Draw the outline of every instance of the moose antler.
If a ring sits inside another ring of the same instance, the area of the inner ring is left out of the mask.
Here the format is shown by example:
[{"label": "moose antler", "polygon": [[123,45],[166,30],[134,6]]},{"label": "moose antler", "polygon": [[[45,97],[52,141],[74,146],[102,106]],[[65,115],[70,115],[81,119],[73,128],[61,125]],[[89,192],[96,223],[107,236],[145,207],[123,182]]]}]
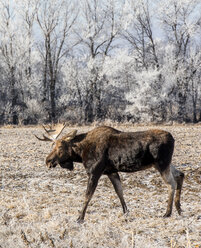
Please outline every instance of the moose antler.
[{"label": "moose antler", "polygon": [[44,129],[48,136],[48,137],[44,135],[43,134],[43,138],[40,138],[35,135],[36,138],[41,141],[51,141],[55,142],[56,140],[59,136],[65,127],[67,125],[64,123],[62,124],[57,124],[56,127],[55,125],[53,129],[53,127],[49,127],[49,129],[48,129],[43,125],[42,125]]},{"label": "moose antler", "polygon": [[78,130],[74,130],[72,131],[63,137],[61,138],[66,141],[72,141],[70,140],[74,139],[75,135],[76,137],[77,131]]}]

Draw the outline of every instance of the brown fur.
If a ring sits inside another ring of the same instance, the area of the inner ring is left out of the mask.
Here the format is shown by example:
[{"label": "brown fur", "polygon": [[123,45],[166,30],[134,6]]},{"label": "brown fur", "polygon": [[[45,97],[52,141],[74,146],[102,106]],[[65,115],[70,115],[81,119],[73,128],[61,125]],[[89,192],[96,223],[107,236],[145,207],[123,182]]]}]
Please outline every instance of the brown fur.
[{"label": "brown fur", "polygon": [[118,172],[134,172],[146,169],[154,166],[160,173],[165,182],[170,186],[168,204],[165,217],[171,216],[174,193],[176,189],[176,195],[175,202],[176,208],[179,214],[181,213],[180,202],[181,191],[184,175],[184,174],[170,165],[174,148],[174,140],[171,134],[168,132],[160,130],[151,130],[140,132],[121,132],[108,126],[101,126],[103,127],[98,127],[89,132],[84,134],[76,135],[72,140],[67,142],[64,137],[56,142],[55,148],[53,150],[48,156],[46,160],[47,167],[55,167],[58,163],[62,167],[71,170],[73,169],[73,162],[82,162],[88,175],[88,183],[85,202],[78,220],[83,221],[88,204],[95,190],[99,179],[102,174],[106,174],[109,178],[113,185],[122,205],[123,213],[127,212],[127,208],[123,196],[123,192]]}]

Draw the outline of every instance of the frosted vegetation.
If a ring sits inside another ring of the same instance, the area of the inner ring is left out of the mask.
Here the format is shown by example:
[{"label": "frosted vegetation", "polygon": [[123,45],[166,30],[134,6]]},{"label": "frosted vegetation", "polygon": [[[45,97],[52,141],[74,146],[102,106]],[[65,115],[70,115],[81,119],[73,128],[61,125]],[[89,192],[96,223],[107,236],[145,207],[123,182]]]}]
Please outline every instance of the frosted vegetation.
[{"label": "frosted vegetation", "polygon": [[94,0],[56,0],[0,0],[0,124],[34,124],[44,122],[67,120],[78,123],[88,123],[103,120],[138,122],[196,122],[201,121],[201,9],[200,0],[164,0],[160,1],[142,0],[138,1],[130,0],[124,1],[110,0],[106,1]]},{"label": "frosted vegetation", "polygon": [[[179,216],[174,205],[172,216],[168,218],[162,218],[165,212],[168,193],[168,188],[157,171],[153,169],[131,173],[120,173],[125,199],[130,213],[124,217],[120,202],[108,177],[103,175],[100,179],[98,186],[86,212],[85,222],[80,225],[76,221],[84,200],[84,196],[87,185],[87,174],[82,164],[75,163],[75,169],[70,171],[57,167],[50,170],[44,165],[46,156],[52,148],[51,144],[47,142],[40,143],[32,134],[40,135],[43,131],[37,127],[25,128],[9,128],[9,126],[0,129],[0,234],[0,247],[7,248],[94,248],[200,248],[201,232],[201,214],[200,210],[201,188],[201,164],[200,155],[201,139],[200,125],[188,125],[158,126],[158,128],[166,130],[172,133],[175,139],[175,150],[172,163],[186,174],[183,186],[181,201],[182,214]],[[118,126],[118,129],[125,131],[135,131],[146,130],[154,127],[140,126]],[[92,129],[92,127],[77,128],[79,133],[85,132]],[[64,134],[68,133],[71,129],[64,129]]]}]

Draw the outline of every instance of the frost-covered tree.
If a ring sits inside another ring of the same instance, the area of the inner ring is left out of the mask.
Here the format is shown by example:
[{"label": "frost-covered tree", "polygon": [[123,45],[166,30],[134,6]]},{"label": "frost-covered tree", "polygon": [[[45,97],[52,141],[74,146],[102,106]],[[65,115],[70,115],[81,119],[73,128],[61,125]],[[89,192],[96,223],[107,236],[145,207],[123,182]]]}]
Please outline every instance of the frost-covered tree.
[{"label": "frost-covered tree", "polygon": [[32,71],[32,65],[33,67],[32,59],[34,48],[34,29],[36,18],[37,10],[39,6],[39,0],[16,0],[17,6],[17,13],[21,21],[21,27],[23,27],[23,34],[25,35],[28,45],[28,57],[25,70],[28,78],[31,77]]},{"label": "frost-covered tree", "polygon": [[[137,2],[132,0],[128,0],[126,4],[124,10],[127,17],[126,22],[127,23],[125,28],[122,32],[122,37],[128,42],[130,49],[133,67],[135,68],[132,72],[132,80],[129,91],[126,94],[127,98],[131,104],[127,107],[127,111],[131,113],[131,115],[140,120],[159,121],[164,121],[166,118],[165,99],[162,93],[163,83],[161,72],[161,67],[158,55],[159,43],[154,34],[154,23],[156,20],[156,8],[151,1],[143,0]],[[137,115],[141,112],[140,116]]]},{"label": "frost-covered tree", "polygon": [[153,26],[154,18],[156,18],[155,12],[156,8],[151,1],[147,0],[142,0],[138,1],[130,0],[125,3],[124,13],[127,17],[126,22],[126,26],[124,30],[122,30],[122,34],[123,38],[127,40],[132,50],[135,54],[136,59],[136,63],[138,63],[138,67],[142,68],[147,69],[151,66],[152,67],[159,67],[159,64],[157,52],[157,46],[156,41],[154,38]]},{"label": "frost-covered tree", "polygon": [[36,65],[38,62],[37,57],[38,57],[34,50],[34,46],[33,29],[37,6],[33,0],[14,1],[5,1],[1,0],[0,5],[1,16],[0,35],[1,41],[0,52],[3,74],[4,78],[3,82],[4,86],[4,98],[2,98],[4,107],[2,115],[2,119],[6,122],[17,124],[23,122],[28,124],[31,120],[36,122],[37,117],[33,117],[31,113],[29,115],[29,109],[28,104],[32,98],[36,97],[37,99],[39,84],[39,77],[40,73],[36,70]]},{"label": "frost-covered tree", "polygon": [[[136,72],[133,72],[133,84],[130,91],[127,95],[129,100],[134,103],[127,108],[134,114],[133,110],[137,111],[136,94],[140,95],[141,113],[145,112],[151,121],[161,121],[170,120],[187,121],[192,110],[195,110],[193,118],[195,122],[198,103],[197,93],[198,85],[195,81],[198,82],[195,75],[200,74],[190,65],[192,60],[191,53],[195,57],[196,40],[199,30],[200,12],[195,10],[199,5],[199,1],[192,1],[188,0],[176,1],[172,0],[168,1],[161,1],[154,7],[151,1],[144,1],[136,2],[131,0],[127,2],[127,7],[125,10],[127,13],[127,26],[122,36],[128,41],[132,49],[132,56],[135,57]],[[156,31],[156,24],[159,29],[160,40],[154,36],[154,27]],[[192,101],[197,102],[192,109]],[[189,98],[192,94],[192,99]],[[193,77],[193,84],[191,82]]]},{"label": "frost-covered tree", "polygon": [[40,0],[37,15],[37,20],[39,27],[41,31],[41,36],[39,37],[38,46],[41,56],[43,63],[43,102],[46,107],[49,114],[49,121],[56,121],[56,104],[57,96],[56,92],[59,81],[59,75],[62,63],[68,54],[70,50],[75,44],[70,38],[72,29],[75,23],[77,16],[77,11],[75,7],[76,1],[62,0],[57,1],[51,0]]},{"label": "frost-covered tree", "polygon": [[6,84],[6,89],[5,96],[6,94],[5,107],[5,114],[9,122],[16,124],[19,122],[19,117],[18,113],[26,108],[24,101],[23,86],[22,81],[21,81],[24,75],[28,56],[29,44],[27,41],[24,30],[20,29],[21,25],[20,20],[16,14],[17,6],[12,1],[8,1],[0,0],[0,16],[1,20],[0,30],[1,39],[0,52],[1,59],[4,75],[4,84]]},{"label": "frost-covered tree", "polygon": [[141,121],[145,122],[172,121],[201,121],[201,57],[200,53],[201,43],[201,3],[197,0],[163,0],[159,1],[143,0],[138,1],[130,0],[123,1],[115,0],[83,0],[79,1],[59,0],[0,0],[0,123],[21,123],[54,122],[68,119],[81,123],[111,119],[115,121]]},{"label": "frost-covered tree", "polygon": [[174,61],[174,68],[172,72],[176,77],[174,83],[174,89],[172,93],[176,94],[174,98],[178,104],[177,113],[177,118],[180,122],[188,120],[188,113],[187,109],[189,89],[189,84],[190,82],[187,74],[188,74],[186,69],[189,67],[188,63],[189,59],[188,59],[191,52],[190,48],[193,47],[193,43],[197,34],[199,28],[198,24],[200,20],[200,13],[196,11],[200,6],[200,1],[194,0],[183,0],[179,1],[174,0],[162,1],[160,3],[159,11],[160,15],[159,16],[168,44],[170,44],[173,49],[173,54],[172,61]]},{"label": "frost-covered tree", "polygon": [[79,25],[76,33],[81,43],[79,47],[79,52],[84,55],[84,62],[88,68],[87,73],[88,77],[87,82],[85,89],[85,92],[81,91],[85,94],[85,96],[82,103],[85,117],[85,121],[91,122],[95,119],[100,119],[104,117],[104,111],[102,102],[103,100],[103,90],[107,83],[107,80],[105,76],[100,74],[101,72],[105,57],[111,55],[117,43],[115,43],[119,34],[121,27],[121,9],[120,2],[112,0],[108,1],[92,0],[93,1],[83,0],[80,3],[81,9],[80,14]]}]

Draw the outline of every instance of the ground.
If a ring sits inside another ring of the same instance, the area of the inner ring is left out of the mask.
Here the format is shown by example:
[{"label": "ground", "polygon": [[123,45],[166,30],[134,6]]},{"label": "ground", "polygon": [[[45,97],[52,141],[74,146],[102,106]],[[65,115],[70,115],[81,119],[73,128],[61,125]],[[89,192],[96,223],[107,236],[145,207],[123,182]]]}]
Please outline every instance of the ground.
[{"label": "ground", "polygon": [[[174,207],[172,217],[168,218],[162,217],[165,212],[167,203],[167,187],[161,178],[158,172],[152,169],[131,174],[120,173],[126,202],[130,213],[124,216],[118,199],[111,184],[106,176],[102,176],[96,191],[88,208],[84,224],[78,224],[76,220],[83,203],[87,180],[87,176],[81,163],[75,165],[74,172],[57,167],[48,171],[44,163],[46,155],[51,151],[52,147],[50,143],[37,141],[33,134],[42,135],[42,129],[38,127],[0,127],[0,134],[0,248],[22,247],[52,247],[61,248],[76,247],[133,248],[156,248],[164,248],[201,247],[201,125],[177,125],[173,126],[119,126],[119,130],[145,130],[153,128],[157,128],[170,131],[176,140],[172,164],[185,173],[185,178],[181,201],[183,211],[180,217]],[[77,127],[79,133],[92,129],[92,127]],[[67,127],[63,133],[73,129]]]}]

